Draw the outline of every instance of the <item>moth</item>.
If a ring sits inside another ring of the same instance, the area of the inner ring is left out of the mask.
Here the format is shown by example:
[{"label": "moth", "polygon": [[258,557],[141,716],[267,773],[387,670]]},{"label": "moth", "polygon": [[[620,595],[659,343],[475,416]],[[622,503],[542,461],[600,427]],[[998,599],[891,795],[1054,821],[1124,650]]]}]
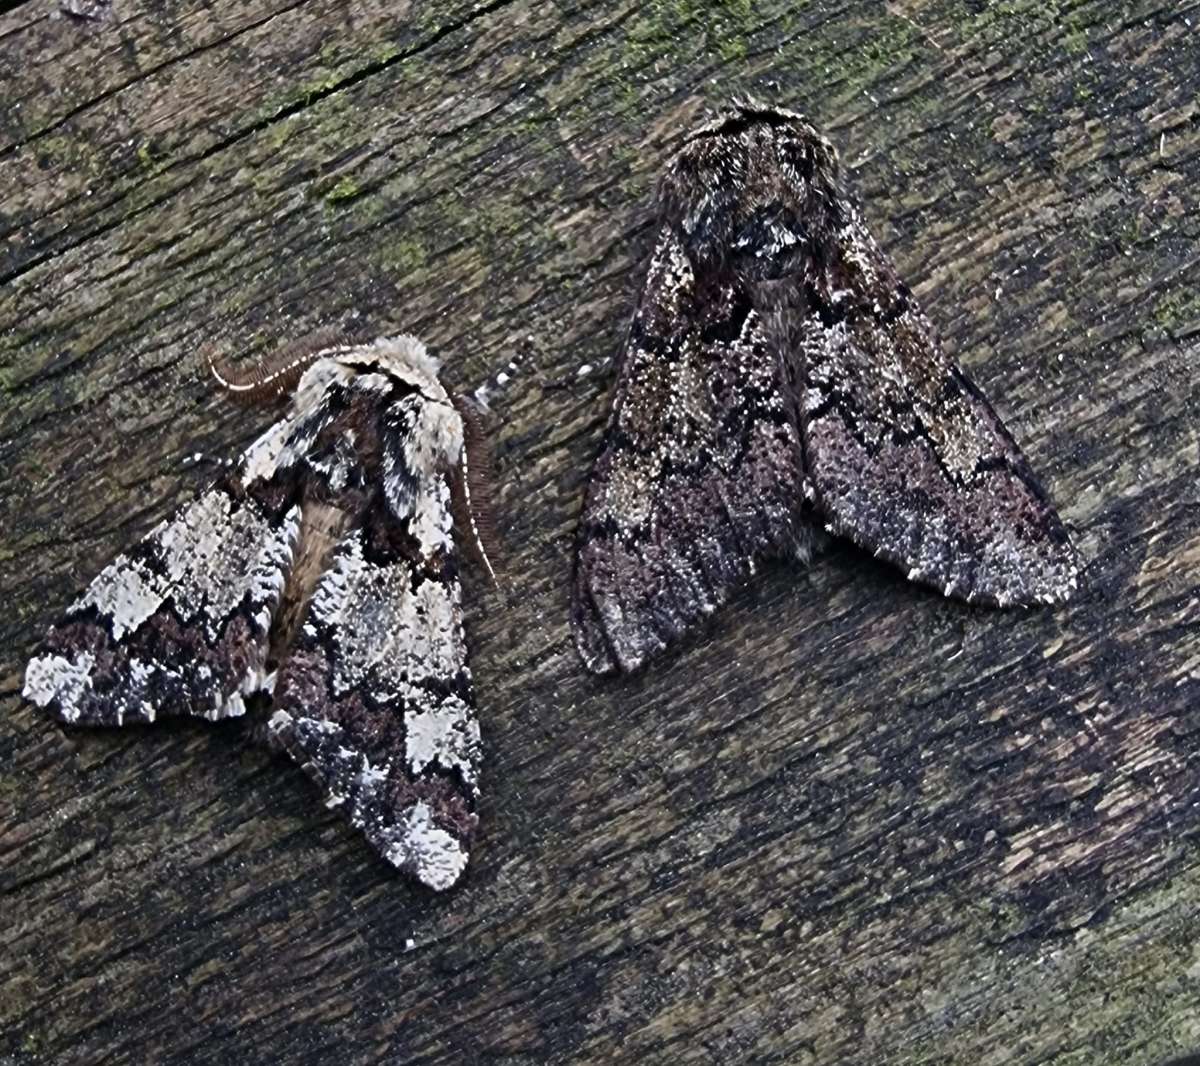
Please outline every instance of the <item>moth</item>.
[{"label": "moth", "polygon": [[902,568],[909,578],[970,602],[1005,605],[1063,602],[1076,586],[1079,563],[1065,528],[1006,428],[982,394],[944,352],[929,322],[841,186],[836,150],[802,115],[744,100],[687,138],[658,185],[658,241],[619,362],[613,411],[590,480],[578,535],[572,598],[573,633],[583,661],[593,672],[633,671],[709,615],[769,557],[792,557],[807,565],[821,527]]},{"label": "moth", "polygon": [[435,891],[452,887],[465,868],[478,817],[481,745],[464,639],[455,525],[486,563],[479,527],[486,510],[467,458],[478,431],[469,405],[449,398],[439,379],[439,365],[418,339],[400,335],[357,346],[320,337],[239,378],[213,363],[216,379],[236,395],[253,400],[292,393],[289,412],[256,440],[227,475],[105,568],[45,639],[26,669],[24,696],[68,725],[120,726],[170,716],[193,716],[215,721],[245,714],[251,697],[270,697],[265,737],[300,764],[386,861]]}]

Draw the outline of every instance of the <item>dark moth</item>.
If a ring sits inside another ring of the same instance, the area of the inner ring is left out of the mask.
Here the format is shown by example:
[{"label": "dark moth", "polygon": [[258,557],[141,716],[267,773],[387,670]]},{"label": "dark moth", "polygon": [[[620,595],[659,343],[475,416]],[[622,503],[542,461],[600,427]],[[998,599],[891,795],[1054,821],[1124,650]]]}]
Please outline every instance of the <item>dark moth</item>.
[{"label": "dark moth", "polygon": [[[319,782],[329,806],[343,812],[387,861],[432,889],[448,889],[462,874],[477,821],[480,740],[463,635],[452,501],[468,497],[464,419],[439,382],[438,365],[416,338],[398,336],[363,345],[309,345],[249,379],[223,382],[233,391],[257,396],[296,386],[289,412],[249,448],[233,471],[108,566],[50,632],[26,670],[24,695],[65,723],[104,726],[152,722],[162,716],[194,716],[214,720],[245,714],[250,697],[271,697],[265,734]],[[457,511],[474,531],[471,508]]]},{"label": "dark moth", "polygon": [[819,525],[902,568],[908,577],[967,601],[1004,606],[1064,601],[1076,585],[1079,563],[1061,521],[999,417],[961,369],[944,354],[932,327],[840,185],[836,151],[802,116],[747,101],[688,138],[659,183],[659,240],[620,361],[613,411],[589,485],[578,541],[571,620],[580,654],[591,671],[634,670],[712,612],[770,556],[790,556],[808,562]]}]

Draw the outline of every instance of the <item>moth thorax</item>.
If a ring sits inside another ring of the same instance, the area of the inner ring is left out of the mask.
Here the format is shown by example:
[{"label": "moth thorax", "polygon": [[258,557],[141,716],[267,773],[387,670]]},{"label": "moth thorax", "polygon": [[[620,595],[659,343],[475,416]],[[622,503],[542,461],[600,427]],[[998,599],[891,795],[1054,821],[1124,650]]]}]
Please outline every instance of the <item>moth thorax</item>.
[{"label": "moth thorax", "polygon": [[451,404],[422,400],[412,432],[405,439],[404,450],[409,470],[424,479],[441,472],[453,471],[460,464],[463,446],[463,429],[461,417]]}]

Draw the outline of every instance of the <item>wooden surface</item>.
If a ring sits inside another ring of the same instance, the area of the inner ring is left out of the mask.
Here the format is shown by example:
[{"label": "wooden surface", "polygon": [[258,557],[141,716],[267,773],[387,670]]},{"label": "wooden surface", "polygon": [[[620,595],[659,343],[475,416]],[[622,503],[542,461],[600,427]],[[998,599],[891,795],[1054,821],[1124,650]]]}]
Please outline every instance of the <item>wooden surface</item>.
[{"label": "wooden surface", "polygon": [[[1200,503],[1197,369],[1200,355],[1200,4],[1179,0],[961,0],[547,3],[115,0],[92,19],[66,15],[50,0],[0,3],[0,915],[0,1063],[186,1062],[1151,1064],[1200,1045]],[[774,567],[683,651],[633,679],[598,682],[581,671],[565,625],[573,529],[608,405],[612,364],[650,253],[652,186],[679,135],[731,94],[746,90],[806,112],[835,140],[872,226],[1042,475],[1089,563],[1084,591],[1062,610],[1001,613],[944,601],[845,547],[808,570]],[[22,667],[38,636],[103,564],[196,489],[272,416],[228,406],[199,370],[200,342],[256,354],[326,323],[421,334],[445,359],[450,384],[473,387],[518,355],[524,371],[493,405],[507,584],[469,581],[468,622],[487,757],[482,836],[463,887],[444,899],[412,890],[324,808],[299,770],[252,747],[245,724],[66,733],[18,699]]]}]

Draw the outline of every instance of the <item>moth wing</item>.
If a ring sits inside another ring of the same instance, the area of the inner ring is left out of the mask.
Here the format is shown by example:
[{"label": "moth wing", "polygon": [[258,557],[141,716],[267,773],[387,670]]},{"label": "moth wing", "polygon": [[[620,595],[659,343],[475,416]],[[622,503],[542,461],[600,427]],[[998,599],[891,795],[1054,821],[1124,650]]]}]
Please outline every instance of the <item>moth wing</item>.
[{"label": "moth wing", "polygon": [[731,591],[746,581],[760,558],[791,552],[808,557],[808,531],[800,518],[802,463],[798,432],[779,381],[780,361],[746,288],[731,275],[695,271],[673,227],[664,226],[622,355],[612,415],[590,481],[581,524],[574,577],[572,617],[576,643],[587,668],[598,673],[635,669],[728,599]]},{"label": "moth wing", "polygon": [[276,423],[244,455],[239,468],[155,528],[126,553],[106,567],[48,635],[27,668],[23,695],[67,724],[106,725],[154,721],[157,715],[193,715],[213,720],[245,713],[244,697],[264,687],[268,634],[291,566],[300,513],[295,500],[296,468],[280,459],[303,426],[298,414]]},{"label": "moth wing", "polygon": [[1064,601],[1076,584],[1079,562],[1061,520],[1005,426],[979,390],[943,351],[928,320],[866,228],[856,208],[848,210],[844,226],[807,279],[808,312],[795,337],[790,369],[799,376],[800,422],[812,501],[830,529],[904,569],[909,577],[963,599],[1002,605]]},{"label": "moth wing", "polygon": [[[437,891],[451,887],[465,868],[475,826],[481,747],[464,641],[457,555],[452,535],[451,487],[444,470],[428,470],[428,428],[421,427],[421,416],[442,405],[411,395],[399,403],[408,413],[383,439],[382,490],[373,496],[360,522],[342,534],[314,590],[298,634],[279,672],[269,734],[321,786],[329,806],[343,812],[388,862]],[[458,418],[449,405],[437,417]]]}]

